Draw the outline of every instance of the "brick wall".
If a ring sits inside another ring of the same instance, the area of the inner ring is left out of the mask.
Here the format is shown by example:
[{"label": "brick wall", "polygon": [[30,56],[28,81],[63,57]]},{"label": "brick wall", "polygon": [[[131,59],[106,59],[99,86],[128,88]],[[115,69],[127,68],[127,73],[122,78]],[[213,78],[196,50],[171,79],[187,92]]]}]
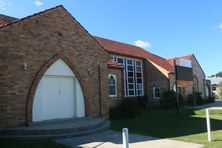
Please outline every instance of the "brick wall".
[{"label": "brick wall", "polygon": [[193,70],[194,76],[195,74],[198,80],[198,87],[200,93],[201,91],[202,97],[205,97],[206,93],[205,95],[205,77],[206,77],[200,66],[197,61],[195,57],[193,55],[192,57],[191,61],[192,59]]},{"label": "brick wall", "polygon": [[[147,93],[148,103],[151,105],[159,105],[159,99],[154,99],[153,92],[153,87],[159,87],[161,92],[161,95],[164,91],[168,91],[169,89],[169,81],[167,77],[158,69],[151,63],[149,61],[145,61],[145,65],[146,73],[145,78],[146,76],[146,86],[145,90]],[[161,97],[162,99],[162,96]]]},{"label": "brick wall", "polygon": [[[206,94],[205,89],[206,84],[205,83],[205,75],[197,61],[194,55],[191,59],[193,68],[193,73],[196,77],[198,81],[198,89],[200,93],[201,91],[202,97],[205,97]],[[176,75],[172,74],[170,76],[170,87],[172,90],[173,85],[175,82],[175,76]],[[192,91],[193,93],[192,88],[184,88],[184,92],[185,94],[183,95],[188,95],[192,93]]]},{"label": "brick wall", "polygon": [[[109,74],[115,74],[117,77],[117,97],[109,97],[109,108],[114,106],[121,102],[123,98],[124,95],[123,90],[124,92],[123,87],[123,72],[122,70],[124,69],[114,68],[109,68],[108,73]],[[107,78],[108,80],[108,75]]]},{"label": "brick wall", "polygon": [[[107,108],[103,106],[108,98],[107,81],[107,69],[106,62],[111,58],[104,50],[63,8],[64,7],[57,7],[57,8],[44,12],[8,26],[0,28],[0,122],[0,128],[17,126],[18,125],[23,125],[27,122],[31,122],[32,118],[32,106],[35,90],[42,76],[49,66],[59,59],[63,59],[68,64],[80,81],[83,91],[85,99],[86,116],[98,116],[107,112]],[[27,71],[22,68],[23,62],[27,62]],[[99,65],[102,64],[102,72],[100,74]],[[90,68],[92,71],[92,75],[87,74]],[[104,90],[100,92],[99,87],[104,88]],[[100,83],[99,79],[104,80]]]}]

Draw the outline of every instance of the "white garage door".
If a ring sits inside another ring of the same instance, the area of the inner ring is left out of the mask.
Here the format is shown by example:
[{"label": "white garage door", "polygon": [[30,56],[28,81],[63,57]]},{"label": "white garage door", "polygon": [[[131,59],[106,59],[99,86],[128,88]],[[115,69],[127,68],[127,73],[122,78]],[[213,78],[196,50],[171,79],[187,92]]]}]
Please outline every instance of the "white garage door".
[{"label": "white garage door", "polygon": [[33,110],[33,121],[40,121],[54,119],[68,118],[77,117],[84,117],[85,115],[84,100],[81,87],[78,86],[80,86],[78,81],[72,71],[62,60],[59,60],[53,64],[46,72],[43,77],[40,81],[38,86],[34,97]]}]

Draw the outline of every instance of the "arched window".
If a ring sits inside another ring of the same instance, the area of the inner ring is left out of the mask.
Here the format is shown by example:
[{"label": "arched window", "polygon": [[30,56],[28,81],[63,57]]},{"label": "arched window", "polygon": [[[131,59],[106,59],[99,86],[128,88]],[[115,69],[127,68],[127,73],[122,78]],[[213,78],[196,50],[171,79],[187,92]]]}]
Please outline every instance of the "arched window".
[{"label": "arched window", "polygon": [[194,74],[194,79],[193,84],[194,82],[193,86],[194,84],[194,90],[195,92],[199,92],[199,86],[198,77],[195,75]]},{"label": "arched window", "polygon": [[154,99],[160,99],[160,94],[161,96],[160,92],[160,88],[156,87],[153,88],[153,93]]},{"label": "arched window", "polygon": [[112,74],[109,74],[109,80],[108,84],[109,90],[109,97],[117,97],[117,82],[116,75]]}]

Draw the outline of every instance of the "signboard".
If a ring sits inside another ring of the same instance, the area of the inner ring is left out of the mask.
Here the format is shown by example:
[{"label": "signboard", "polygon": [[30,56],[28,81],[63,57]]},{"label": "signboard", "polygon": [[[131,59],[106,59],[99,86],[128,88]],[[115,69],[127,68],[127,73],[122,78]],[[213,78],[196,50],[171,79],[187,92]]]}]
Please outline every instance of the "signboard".
[{"label": "signboard", "polygon": [[177,86],[180,87],[193,87],[193,81],[184,81],[178,80],[177,82]]},{"label": "signboard", "polygon": [[177,104],[177,115],[179,115],[179,107],[180,109],[179,100],[179,96],[178,87],[193,87],[193,74],[192,61],[190,60],[180,58],[176,58],[174,61],[175,72],[176,78],[176,88]]},{"label": "signboard", "polygon": [[191,68],[192,68],[192,61],[190,60],[179,58],[177,58],[176,61],[176,66],[186,67]]},{"label": "signboard", "polygon": [[177,80],[188,81],[193,81],[193,69],[191,68],[179,66],[176,66],[176,74]]},{"label": "signboard", "polygon": [[175,70],[177,83],[177,87],[193,87],[193,76],[192,61],[190,60],[180,58],[176,58],[178,59],[175,59]]}]

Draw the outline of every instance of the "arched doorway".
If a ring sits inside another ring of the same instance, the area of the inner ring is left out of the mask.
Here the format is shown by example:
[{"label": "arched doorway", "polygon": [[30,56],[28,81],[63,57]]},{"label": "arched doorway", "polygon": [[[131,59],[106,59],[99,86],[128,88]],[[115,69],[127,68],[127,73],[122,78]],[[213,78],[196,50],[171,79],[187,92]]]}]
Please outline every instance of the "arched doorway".
[{"label": "arched doorway", "polygon": [[33,122],[37,121],[41,121],[53,119],[57,119],[77,117],[84,117],[85,115],[85,109],[83,93],[80,85],[78,80],[73,72],[69,67],[63,60],[59,59],[54,64],[50,66],[46,72],[45,72],[38,85],[35,93],[34,98],[32,113],[32,120]]}]

